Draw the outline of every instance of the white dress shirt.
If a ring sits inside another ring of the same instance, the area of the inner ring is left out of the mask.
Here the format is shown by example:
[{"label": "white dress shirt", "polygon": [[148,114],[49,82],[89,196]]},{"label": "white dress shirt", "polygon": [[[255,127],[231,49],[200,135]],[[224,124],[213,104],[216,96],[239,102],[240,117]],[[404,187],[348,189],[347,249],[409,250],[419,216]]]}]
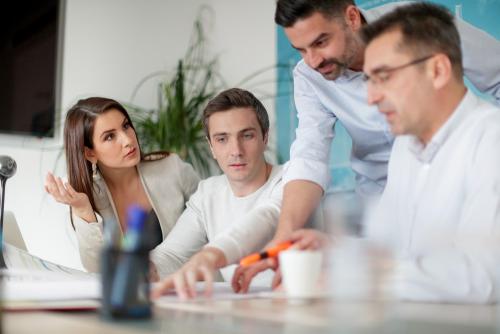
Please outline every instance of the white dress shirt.
[{"label": "white dress shirt", "polygon": [[[284,183],[293,180],[308,180],[316,183],[326,190],[330,180],[328,165],[331,144],[334,137],[334,125],[338,118],[353,140],[351,159],[351,166],[356,175],[357,191],[362,195],[380,194],[385,186],[387,174],[387,165],[393,141],[393,137],[385,120],[376,107],[367,105],[367,88],[362,79],[362,73],[349,70],[334,81],[325,80],[321,74],[312,69],[301,60],[294,69],[294,97],[299,121],[295,140],[291,146],[289,166],[284,176]],[[500,106],[500,43],[493,37],[457,18],[456,22],[462,41],[463,60],[465,75],[478,89],[492,95]],[[361,10],[367,22],[371,22],[404,3],[398,2],[385,5],[369,10]]]},{"label": "white dress shirt", "polygon": [[377,212],[366,226],[367,237],[391,248],[396,256],[397,272],[396,290],[399,298],[418,301],[449,302],[490,302],[496,299],[498,283],[496,279],[500,264],[500,109],[482,100],[469,91],[455,111],[425,147],[414,136],[401,136],[396,139],[389,164],[388,182],[379,204]]}]

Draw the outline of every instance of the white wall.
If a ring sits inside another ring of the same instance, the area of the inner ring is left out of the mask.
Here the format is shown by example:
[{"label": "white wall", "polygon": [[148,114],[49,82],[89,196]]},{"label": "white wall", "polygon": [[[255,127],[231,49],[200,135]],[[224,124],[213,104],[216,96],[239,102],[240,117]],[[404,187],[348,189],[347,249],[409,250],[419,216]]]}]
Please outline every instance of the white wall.
[{"label": "white wall", "polygon": [[[95,95],[111,97],[125,102],[129,101],[137,83],[148,74],[160,70],[170,70],[175,66],[177,59],[183,56],[187,46],[193,22],[202,4],[210,5],[215,15],[209,28],[211,55],[219,54],[221,72],[229,86],[235,85],[247,75],[261,68],[274,64],[276,60],[275,42],[275,28],[273,20],[274,0],[191,0],[187,1],[171,0],[67,0],[66,7],[62,72],[62,89],[61,106],[64,112],[80,98]],[[60,137],[42,140],[17,136],[0,135],[0,155],[11,155],[18,162],[18,173],[11,179],[7,181],[5,209],[15,213],[30,251],[38,256],[69,266],[80,267],[75,238],[67,218],[67,209],[44,194],[43,185],[46,172],[55,168],[57,174],[65,175],[64,157],[57,161],[62,141]],[[145,107],[155,106],[156,97],[155,82],[151,81],[140,90],[134,102]],[[275,94],[275,84],[251,86],[247,84],[241,87]],[[270,112],[271,124],[274,124],[274,101],[265,99],[264,103]],[[275,71],[270,71],[265,75],[260,77],[258,81],[275,81]],[[272,130],[271,143],[275,136]]]}]

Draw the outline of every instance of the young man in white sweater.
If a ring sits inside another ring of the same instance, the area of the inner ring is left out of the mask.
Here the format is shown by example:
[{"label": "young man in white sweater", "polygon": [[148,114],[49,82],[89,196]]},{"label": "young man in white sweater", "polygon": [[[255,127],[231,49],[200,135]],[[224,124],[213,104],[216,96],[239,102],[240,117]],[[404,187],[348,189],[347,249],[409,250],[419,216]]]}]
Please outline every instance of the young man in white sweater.
[{"label": "young man in white sweater", "polygon": [[[214,158],[224,174],[201,181],[196,192],[192,195],[185,210],[168,236],[152,253],[152,261],[159,277],[163,279],[152,294],[158,296],[174,287],[180,298],[196,297],[196,281],[205,281],[205,293],[210,295],[215,272],[219,269],[235,263],[243,256],[261,250],[274,234],[280,212],[282,196],[281,166],[273,166],[266,161],[264,155],[268,140],[269,122],[267,112],[261,102],[249,92],[241,89],[233,88],[223,92],[210,101],[204,111],[203,122],[208,142]],[[230,281],[234,270],[234,266],[221,270],[225,280]]]}]

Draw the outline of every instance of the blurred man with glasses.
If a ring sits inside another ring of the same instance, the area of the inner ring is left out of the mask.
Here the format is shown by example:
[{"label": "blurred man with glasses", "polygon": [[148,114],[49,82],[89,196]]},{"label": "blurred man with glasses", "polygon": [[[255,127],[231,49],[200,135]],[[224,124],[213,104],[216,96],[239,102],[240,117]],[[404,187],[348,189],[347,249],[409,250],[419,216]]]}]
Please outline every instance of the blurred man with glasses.
[{"label": "blurred man with glasses", "polygon": [[377,210],[366,226],[367,236],[390,248],[395,256],[396,292],[400,298],[419,301],[484,303],[496,301],[500,258],[500,109],[476,96],[464,86],[460,38],[452,17],[444,8],[426,3],[419,3],[398,9],[363,28],[361,35],[366,44],[364,68],[369,104],[377,106],[390,125],[392,131],[396,136],[388,168],[388,181]]}]

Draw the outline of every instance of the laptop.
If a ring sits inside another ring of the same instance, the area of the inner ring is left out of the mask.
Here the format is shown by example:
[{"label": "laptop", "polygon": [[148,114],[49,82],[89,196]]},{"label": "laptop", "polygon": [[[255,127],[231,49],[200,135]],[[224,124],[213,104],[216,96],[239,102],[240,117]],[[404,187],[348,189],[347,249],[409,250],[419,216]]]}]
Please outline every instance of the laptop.
[{"label": "laptop", "polygon": [[3,228],[3,242],[11,245],[22,250],[27,251],[26,243],[23,238],[17,222],[13,212],[9,211],[4,211]]}]

